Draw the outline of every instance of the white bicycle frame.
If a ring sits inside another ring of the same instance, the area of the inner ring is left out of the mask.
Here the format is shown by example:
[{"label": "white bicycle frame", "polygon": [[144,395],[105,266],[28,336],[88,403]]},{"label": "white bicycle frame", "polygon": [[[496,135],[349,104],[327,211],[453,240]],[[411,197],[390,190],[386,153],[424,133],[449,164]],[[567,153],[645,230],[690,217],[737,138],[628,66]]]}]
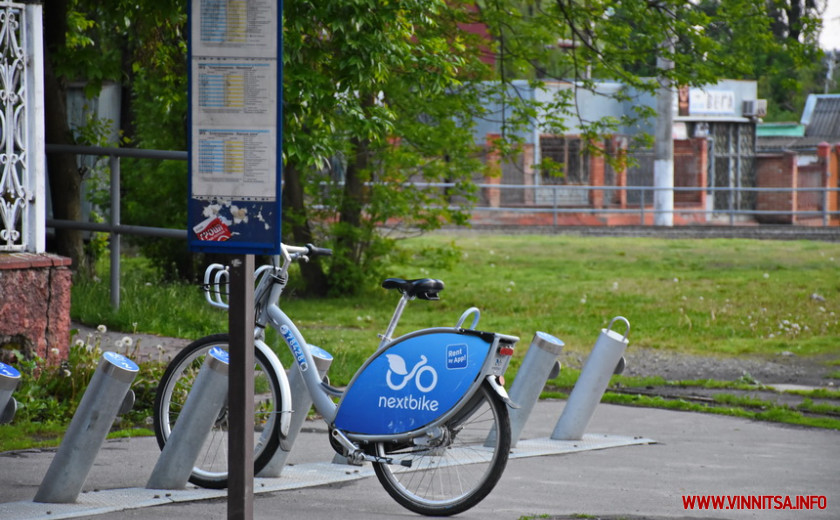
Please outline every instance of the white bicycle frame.
[{"label": "white bicycle frame", "polygon": [[[282,363],[274,352],[264,341],[265,327],[270,326],[278,332],[291,351],[316,410],[320,413],[327,424],[333,425],[339,405],[333,402],[332,396],[323,386],[310,347],[295,324],[277,304],[284,288],[288,269],[292,261],[299,258],[305,260],[309,248],[284,245],[282,247],[282,265],[262,265],[255,273],[258,284],[255,290],[256,313],[255,324],[255,347],[265,355],[277,375],[281,390],[279,434],[283,437],[288,436],[292,412],[291,386]],[[206,299],[213,306],[227,310],[226,294],[220,290],[220,286],[228,282],[228,274],[223,265],[213,263],[205,272]],[[492,368],[489,356],[481,372],[485,376],[476,382],[463,396],[468,397],[485,379],[509,406],[515,407],[505,390],[495,379],[507,366]],[[378,353],[392,344],[392,337],[404,309],[411,297],[403,294],[375,353],[368,360],[375,358]],[[427,332],[457,332],[469,317],[473,318],[470,328],[474,329],[479,320],[480,311],[473,307],[464,312],[454,328],[427,329],[414,332],[404,337]],[[515,343],[519,338],[495,333],[493,343],[494,350],[501,341]],[[354,435],[353,439],[377,441],[387,438],[380,435]],[[350,441],[342,433],[334,432],[337,441],[349,448]],[[434,423],[440,423],[459,411],[460,406],[456,406]],[[408,437],[412,434],[386,436],[389,439]],[[358,370],[360,374],[367,363]]]}]

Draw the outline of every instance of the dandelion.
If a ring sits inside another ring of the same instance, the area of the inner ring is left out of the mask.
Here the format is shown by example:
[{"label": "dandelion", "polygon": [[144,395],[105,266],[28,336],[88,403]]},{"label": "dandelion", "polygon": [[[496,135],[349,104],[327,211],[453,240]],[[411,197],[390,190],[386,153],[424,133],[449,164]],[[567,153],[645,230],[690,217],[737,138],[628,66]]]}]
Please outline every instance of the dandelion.
[{"label": "dandelion", "polygon": [[509,285],[512,287],[516,285],[514,281],[510,280],[512,281],[509,281]]},{"label": "dandelion", "polygon": [[582,295],[584,296],[580,299],[580,303],[582,304],[586,304],[587,302],[587,297],[586,295]]},{"label": "dandelion", "polygon": [[770,277],[769,273],[764,273],[763,276],[766,280],[767,279]]},{"label": "dandelion", "polygon": [[619,283],[616,281],[614,281],[612,285],[612,290],[618,290],[619,286]]},{"label": "dandelion", "polygon": [[124,337],[123,337],[121,341],[124,347],[130,347],[133,345],[133,341],[131,337],[126,336]]},{"label": "dandelion", "polygon": [[106,333],[107,331],[107,327],[104,325],[99,325],[97,328],[97,330],[101,333]]},{"label": "dandelion", "polygon": [[60,353],[59,349],[54,347],[50,349],[50,353],[55,356],[58,356]]},{"label": "dandelion", "polygon": [[64,377],[69,377],[73,374],[67,369],[63,369],[62,373]]},{"label": "dandelion", "polygon": [[679,279],[675,277],[674,279],[673,277],[673,282],[676,283],[680,282],[679,281]]},{"label": "dandelion", "polygon": [[85,346],[85,342],[81,339],[76,339],[74,343],[74,345],[78,348]]}]

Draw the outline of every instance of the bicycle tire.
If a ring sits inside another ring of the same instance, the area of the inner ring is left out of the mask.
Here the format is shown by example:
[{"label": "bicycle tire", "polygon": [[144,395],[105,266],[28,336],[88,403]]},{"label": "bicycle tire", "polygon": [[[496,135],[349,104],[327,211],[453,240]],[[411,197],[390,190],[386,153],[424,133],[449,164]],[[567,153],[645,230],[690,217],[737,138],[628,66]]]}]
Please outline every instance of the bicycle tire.
[{"label": "bicycle tire", "polygon": [[[157,388],[154,409],[154,428],[159,446],[163,449],[197,375],[209,350],[215,346],[229,351],[229,334],[215,334],[194,341],[180,351],[168,365]],[[278,379],[265,355],[259,350],[255,350],[255,412],[254,475],[263,469],[269,462],[279,446],[277,408],[280,402],[281,390]],[[227,428],[228,408],[225,404],[206,439],[189,478],[190,482],[203,488],[222,489],[228,485],[228,432]]]},{"label": "bicycle tire", "polygon": [[[374,447],[376,455],[393,459],[396,464],[374,463],[374,470],[381,484],[392,498],[407,509],[426,516],[449,516],[468,510],[486,497],[496,485],[507,463],[511,441],[509,414],[505,403],[491,387],[485,382],[461,412],[443,426],[445,432],[437,446],[423,447],[423,440],[395,445],[389,441],[376,443]],[[404,467],[398,464],[404,460],[411,460],[411,467]]]}]

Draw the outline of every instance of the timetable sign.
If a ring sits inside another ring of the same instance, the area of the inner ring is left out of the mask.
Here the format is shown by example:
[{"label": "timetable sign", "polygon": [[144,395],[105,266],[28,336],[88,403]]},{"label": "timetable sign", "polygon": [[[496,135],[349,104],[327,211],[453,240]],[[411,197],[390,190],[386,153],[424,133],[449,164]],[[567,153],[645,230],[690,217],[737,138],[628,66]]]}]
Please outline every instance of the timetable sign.
[{"label": "timetable sign", "polygon": [[192,0],[189,7],[189,172],[188,233],[190,248],[195,251],[247,254],[276,254],[280,251],[281,203],[282,94],[282,2],[275,0]]}]

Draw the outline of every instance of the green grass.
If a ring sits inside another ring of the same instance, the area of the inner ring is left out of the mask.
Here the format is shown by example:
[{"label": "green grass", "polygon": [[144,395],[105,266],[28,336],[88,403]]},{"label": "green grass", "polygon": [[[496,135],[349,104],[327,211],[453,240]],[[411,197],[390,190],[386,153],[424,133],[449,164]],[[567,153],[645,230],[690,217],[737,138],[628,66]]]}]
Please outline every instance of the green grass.
[{"label": "green grass", "polygon": [[[403,241],[385,276],[412,278],[431,277],[443,279],[447,285],[438,302],[414,301],[408,307],[396,334],[432,326],[454,326],[463,311],[474,305],[481,309],[479,328],[522,337],[507,377],[511,382],[535,331],[545,331],[565,341],[565,351],[585,358],[601,330],[614,316],[624,316],[631,322],[630,346],[718,356],[774,357],[782,353],[819,358],[830,367],[840,367],[840,244],[802,241],[766,241],[727,239],[675,240],[534,235],[436,234]],[[162,282],[143,258],[124,258],[120,310],[110,308],[107,265],[100,266],[98,280],[74,280],[71,317],[84,323],[126,332],[142,332],[192,339],[227,330],[227,314],[206,304],[199,286]],[[375,348],[398,299],[373,283],[360,296],[314,300],[298,298],[292,286],[299,273],[293,269],[292,282],[282,303],[285,311],[293,317],[309,343],[325,347],[335,358],[330,373],[332,383],[343,386]],[[740,401],[709,406],[689,402],[607,392],[605,402],[722,413],[758,419],[837,428],[838,419],[808,417],[811,411],[835,413],[834,407],[806,402],[798,409]],[[18,420],[35,411],[28,408],[10,425],[0,427],[0,450],[57,444],[67,424],[42,420]],[[740,389],[755,388],[751,381],[665,381],[658,377],[626,379],[618,375],[612,383],[628,386],[677,385]],[[564,397],[577,379],[578,371],[565,366],[559,377],[549,383],[559,391],[543,394]],[[155,368],[145,380],[140,395],[143,404],[153,398]],[[292,358],[281,348],[281,358],[288,366]],[[125,435],[143,435],[142,430],[129,430]],[[803,396],[817,400],[823,394],[811,393]],[[142,424],[142,410],[132,422]],[[269,344],[280,345],[270,333]],[[34,396],[29,403],[42,402]]]},{"label": "green grass", "polygon": [[629,395],[606,392],[601,402],[622,405],[652,407],[673,410],[709,413],[745,418],[762,421],[775,422],[810,427],[840,430],[840,419],[831,417],[811,417],[789,407],[761,400],[740,398],[725,395],[718,398],[721,402],[714,404],[706,404],[677,399],[666,399],[659,396]]},{"label": "green grass", "polygon": [[[631,322],[630,345],[708,355],[773,356],[787,351],[802,356],[826,355],[840,359],[840,243],[722,239],[678,240],[530,235],[447,234],[441,233],[402,241],[402,260],[389,266],[388,276],[441,278],[447,284],[439,302],[415,301],[409,305],[397,333],[431,326],[454,325],[461,313],[474,304],[482,309],[480,328],[521,336],[514,369],[536,330],[546,331],[565,341],[567,351],[588,353],[599,332],[614,316],[623,315]],[[163,284],[137,259],[128,259],[123,268],[122,306],[117,313],[110,310],[106,283],[77,283],[73,289],[72,317],[92,325],[103,324],[115,330],[133,330],[190,338],[225,330],[228,316],[204,303],[197,286]],[[373,284],[362,296],[316,300],[299,299],[290,291],[282,306],[295,319],[308,342],[327,348],[335,357],[331,375],[335,383],[346,383],[355,369],[377,347],[377,335],[386,327],[397,297]]]},{"label": "green grass", "polygon": [[[57,421],[41,423],[21,421],[15,421],[10,424],[6,424],[0,427],[0,452],[26,449],[58,447],[67,429],[68,423]],[[108,439],[153,436],[154,432],[146,428],[132,428],[128,429],[117,429],[108,434]]]}]

